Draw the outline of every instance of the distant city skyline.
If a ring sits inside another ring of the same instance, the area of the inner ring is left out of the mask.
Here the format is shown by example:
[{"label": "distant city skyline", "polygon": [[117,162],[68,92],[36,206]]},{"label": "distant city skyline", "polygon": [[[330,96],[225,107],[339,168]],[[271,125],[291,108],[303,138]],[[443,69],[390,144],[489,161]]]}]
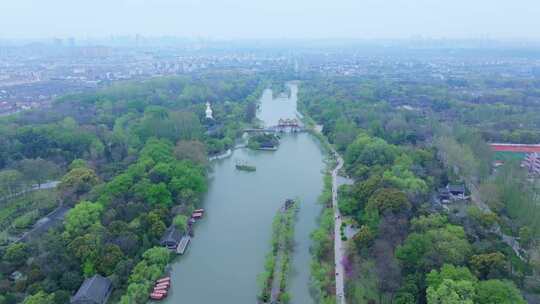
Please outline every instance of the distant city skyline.
[{"label": "distant city skyline", "polygon": [[367,39],[400,39],[414,37],[446,38],[451,39],[463,38],[520,39],[540,40],[540,1],[534,0],[505,1],[501,0],[455,0],[451,1],[435,0],[337,0],[333,1],[305,0],[288,1],[284,0],[262,1],[246,0],[99,0],[87,1],[63,0],[7,0],[0,3],[0,39],[31,38],[106,37],[112,35],[127,35],[197,37],[220,39],[274,39],[278,38],[295,39],[302,38],[315,39],[328,38]]}]

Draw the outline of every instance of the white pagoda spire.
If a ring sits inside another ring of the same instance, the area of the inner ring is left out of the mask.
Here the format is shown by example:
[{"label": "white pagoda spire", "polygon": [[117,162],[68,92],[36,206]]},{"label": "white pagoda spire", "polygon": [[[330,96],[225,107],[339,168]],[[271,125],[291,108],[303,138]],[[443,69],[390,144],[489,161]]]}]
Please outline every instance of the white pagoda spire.
[{"label": "white pagoda spire", "polygon": [[213,112],[212,110],[209,102],[206,102],[206,108],[205,112],[206,114],[206,118],[211,119],[213,119]]}]

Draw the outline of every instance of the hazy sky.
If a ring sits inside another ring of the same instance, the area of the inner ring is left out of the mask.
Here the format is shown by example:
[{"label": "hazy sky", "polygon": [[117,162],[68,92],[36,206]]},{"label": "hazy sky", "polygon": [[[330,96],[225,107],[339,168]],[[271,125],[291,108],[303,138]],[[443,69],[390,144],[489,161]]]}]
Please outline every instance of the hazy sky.
[{"label": "hazy sky", "polygon": [[406,38],[419,35],[432,37],[465,38],[489,37],[494,38],[527,38],[540,39],[540,0],[317,0],[0,0],[0,38],[75,37],[90,37],[131,34],[226,38]]}]

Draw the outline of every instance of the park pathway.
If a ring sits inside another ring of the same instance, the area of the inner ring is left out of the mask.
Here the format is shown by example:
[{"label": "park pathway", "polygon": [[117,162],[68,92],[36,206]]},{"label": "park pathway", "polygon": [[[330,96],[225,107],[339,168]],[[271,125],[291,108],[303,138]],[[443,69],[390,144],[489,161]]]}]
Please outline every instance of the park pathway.
[{"label": "park pathway", "polygon": [[342,224],[342,218],[338,206],[338,183],[337,179],[339,171],[343,166],[344,162],[341,156],[334,150],[333,151],[338,163],[332,172],[332,204],[334,211],[334,217],[335,221],[334,230],[334,242],[335,270],[336,274],[335,278],[336,286],[336,298],[338,304],[344,304],[346,303],[344,291],[344,267],[342,262],[345,254],[345,248],[341,237],[340,228]]}]

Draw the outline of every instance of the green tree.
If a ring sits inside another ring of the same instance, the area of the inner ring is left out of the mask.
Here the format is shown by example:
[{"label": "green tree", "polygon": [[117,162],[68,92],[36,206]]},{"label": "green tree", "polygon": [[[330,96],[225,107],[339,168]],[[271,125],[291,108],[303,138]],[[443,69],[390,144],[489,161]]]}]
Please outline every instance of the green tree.
[{"label": "green tree", "polygon": [[116,197],[121,197],[127,195],[131,186],[133,185],[134,180],[133,176],[127,173],[117,175],[114,179],[107,183],[106,188],[106,192],[110,195]]},{"label": "green tree", "polygon": [[19,162],[18,166],[20,170],[24,176],[26,180],[35,182],[39,185],[46,181],[55,177],[59,172],[59,167],[52,162],[39,158],[35,159],[25,159]]},{"label": "green tree", "polygon": [[339,150],[344,151],[348,145],[349,145],[354,141],[357,134],[358,130],[355,124],[350,122],[345,119],[340,119],[336,121],[333,133],[333,141],[336,145]]},{"label": "green tree", "polygon": [[437,229],[445,227],[448,223],[447,217],[441,214],[431,214],[427,216],[420,216],[411,220],[411,225],[412,231],[419,232],[425,232],[433,229]]},{"label": "green tree", "polygon": [[147,302],[149,290],[149,284],[137,283],[132,283],[128,285],[126,293],[121,299],[120,302],[122,304],[132,304],[145,303],[146,300]]},{"label": "green tree", "polygon": [[192,201],[207,190],[207,181],[204,173],[202,169],[198,167],[195,167],[186,161],[176,163],[173,169],[173,177],[169,184],[169,188],[178,199],[182,202],[188,202]]},{"label": "green tree", "polygon": [[445,263],[457,265],[463,265],[469,256],[472,250],[470,245],[466,238],[463,227],[447,224],[443,227],[430,229],[425,231],[411,233],[402,245],[397,248],[396,252],[396,256],[408,270],[413,272],[416,270],[425,271],[434,268],[440,267]]},{"label": "green tree", "polygon": [[29,296],[24,299],[23,304],[54,304],[54,295],[52,294],[48,294],[42,291],[39,291],[38,293]]},{"label": "green tree", "polygon": [[408,155],[404,154],[396,159],[393,166],[388,170],[383,173],[383,181],[390,184],[399,189],[408,193],[424,193],[428,190],[427,185],[423,180],[415,176],[413,172],[410,170],[413,164],[412,159]]},{"label": "green tree", "polygon": [[69,166],[69,170],[72,170],[76,168],[88,168],[88,165],[86,161],[82,159],[74,159]]},{"label": "green tree", "polygon": [[397,156],[399,149],[395,146],[389,144],[385,141],[379,138],[373,138],[365,134],[360,134],[353,143],[348,146],[345,155],[345,159],[346,163],[354,166],[361,164],[368,166],[372,166],[379,165],[384,166],[392,163]]},{"label": "green tree", "polygon": [[500,277],[506,274],[506,263],[504,254],[497,252],[492,253],[475,255],[470,258],[470,266],[473,271],[480,279],[484,279]]},{"label": "green tree", "polygon": [[151,160],[155,163],[161,162],[166,163],[172,163],[174,160],[172,152],[173,152],[173,148],[169,141],[165,140],[160,140],[156,138],[150,138],[146,143],[144,147],[140,153],[140,161]]},{"label": "green tree", "polygon": [[111,275],[115,270],[116,265],[122,260],[124,259],[124,255],[122,251],[118,245],[112,244],[107,244],[104,248],[101,256],[99,260],[98,269],[101,272],[107,275]]},{"label": "green tree", "polygon": [[96,174],[92,169],[84,167],[77,167],[72,169],[62,178],[60,183],[58,186],[59,190],[62,192],[64,197],[67,198],[76,200],[83,194],[91,190],[92,187],[97,184],[99,180]]},{"label": "green tree", "polygon": [[10,263],[17,266],[24,264],[29,256],[29,249],[27,245],[23,243],[16,243],[11,245],[6,249],[3,259]]},{"label": "green tree", "polygon": [[150,180],[154,183],[160,183],[162,182],[167,183],[170,181],[172,173],[172,167],[170,164],[164,163],[158,163],[150,170],[149,175]]},{"label": "green tree", "polygon": [[97,223],[103,210],[103,206],[99,204],[86,201],[82,201],[67,213],[65,219],[64,224],[65,228],[65,232],[67,236],[71,237],[79,235],[91,226]]},{"label": "green tree", "polygon": [[426,294],[428,304],[473,304],[474,294],[475,296],[475,289],[473,283],[474,282],[463,280],[456,281],[448,279],[446,279],[437,287],[431,286],[427,288],[427,296]]},{"label": "green tree", "polygon": [[370,197],[366,206],[366,212],[377,211],[380,215],[386,211],[397,213],[402,212],[408,212],[411,207],[406,195],[401,191],[396,189],[390,188],[383,188],[378,190]]},{"label": "green tree", "polygon": [[161,267],[165,267],[169,261],[170,257],[170,251],[167,249],[163,247],[154,247],[149,249],[143,254],[143,258],[151,264],[155,264],[161,266]]},{"label": "green tree", "polygon": [[146,195],[146,199],[149,204],[157,206],[157,205],[166,206],[170,206],[172,203],[172,197],[170,191],[168,190],[167,185],[163,183],[157,184],[151,184],[148,188]]},{"label": "green tree", "polygon": [[11,170],[6,170],[0,171],[0,195],[9,195],[14,194],[23,189],[23,186],[25,186],[23,174],[18,171],[19,170],[15,170],[9,169]]},{"label": "green tree", "polygon": [[94,261],[98,258],[101,248],[101,240],[99,236],[93,233],[89,233],[84,235],[77,237],[70,242],[68,246],[72,253],[83,262],[90,260]]},{"label": "green tree", "polygon": [[173,220],[173,223],[177,229],[179,229],[182,233],[186,232],[187,228],[188,221],[188,217],[184,215],[180,214],[176,216],[175,216]]},{"label": "green tree", "polygon": [[375,237],[373,233],[369,227],[365,225],[362,225],[359,230],[358,232],[354,237],[354,241],[357,248],[359,250],[370,247]]},{"label": "green tree", "polygon": [[523,298],[520,292],[513,283],[509,281],[492,280],[488,280],[479,282],[476,289],[475,303],[480,304],[523,304],[527,303]]},{"label": "green tree", "polygon": [[427,274],[426,279],[427,286],[431,286],[436,288],[442,284],[444,280],[448,279],[456,281],[463,280],[467,281],[476,282],[477,278],[473,275],[467,267],[458,267],[448,264],[446,264],[441,267],[440,271],[436,270],[433,270]]},{"label": "green tree", "polygon": [[143,228],[146,234],[153,239],[157,240],[162,237],[162,235],[166,229],[166,226],[158,212],[153,211],[147,214],[141,215],[141,221],[143,224]]}]

